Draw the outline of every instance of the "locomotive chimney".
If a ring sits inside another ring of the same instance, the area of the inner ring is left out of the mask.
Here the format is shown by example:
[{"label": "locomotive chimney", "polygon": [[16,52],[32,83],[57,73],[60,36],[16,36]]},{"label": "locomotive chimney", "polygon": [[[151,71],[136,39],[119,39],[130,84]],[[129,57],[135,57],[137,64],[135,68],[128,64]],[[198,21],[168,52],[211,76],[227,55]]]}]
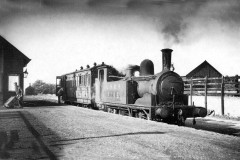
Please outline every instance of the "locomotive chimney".
[{"label": "locomotive chimney", "polygon": [[167,49],[163,49],[161,50],[162,52],[162,70],[167,70],[165,69],[170,70],[171,64],[171,55],[173,50],[171,49],[165,48]]}]

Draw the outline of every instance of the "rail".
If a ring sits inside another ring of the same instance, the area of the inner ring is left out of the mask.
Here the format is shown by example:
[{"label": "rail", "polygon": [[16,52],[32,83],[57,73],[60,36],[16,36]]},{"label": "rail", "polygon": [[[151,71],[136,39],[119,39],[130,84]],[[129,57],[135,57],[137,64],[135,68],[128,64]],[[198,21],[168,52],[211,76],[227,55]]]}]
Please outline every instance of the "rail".
[{"label": "rail", "polygon": [[224,97],[227,96],[240,96],[240,83],[239,81],[240,77],[236,75],[237,76],[228,77],[227,75],[226,77],[212,78],[206,76],[205,78],[190,78],[190,79],[183,77],[184,85],[184,93],[189,95],[190,97],[190,101],[191,105],[193,105],[192,96],[194,95],[198,95],[205,96],[205,107],[207,110],[207,97],[210,96],[221,96],[221,112],[223,116],[224,114]]}]

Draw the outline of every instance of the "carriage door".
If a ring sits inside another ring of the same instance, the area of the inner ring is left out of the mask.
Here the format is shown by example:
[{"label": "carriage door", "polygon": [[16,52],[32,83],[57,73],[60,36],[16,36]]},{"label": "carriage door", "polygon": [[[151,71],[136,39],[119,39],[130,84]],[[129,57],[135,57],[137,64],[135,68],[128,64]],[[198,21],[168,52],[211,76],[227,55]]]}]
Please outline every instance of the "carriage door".
[{"label": "carriage door", "polygon": [[62,76],[57,76],[56,79],[56,96],[59,90],[62,86]]}]

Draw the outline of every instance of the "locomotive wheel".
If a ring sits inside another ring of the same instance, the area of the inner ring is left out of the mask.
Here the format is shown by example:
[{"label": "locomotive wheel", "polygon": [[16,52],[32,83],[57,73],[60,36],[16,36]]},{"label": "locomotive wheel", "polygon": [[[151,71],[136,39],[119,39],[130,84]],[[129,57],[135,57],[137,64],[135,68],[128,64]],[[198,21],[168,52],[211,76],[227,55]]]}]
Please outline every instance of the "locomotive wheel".
[{"label": "locomotive wheel", "polygon": [[180,126],[185,126],[185,122],[186,118],[184,118],[183,113],[184,112],[180,109],[178,112],[177,117],[177,125]]},{"label": "locomotive wheel", "polygon": [[134,116],[135,118],[139,118],[139,115],[138,114],[140,113],[136,112],[135,111]]},{"label": "locomotive wheel", "polygon": [[145,113],[141,112],[138,113],[138,118],[142,119],[146,119],[146,117]]},{"label": "locomotive wheel", "polygon": [[65,104],[69,105],[70,104],[69,101],[64,101],[64,105]]},{"label": "locomotive wheel", "polygon": [[176,124],[176,119],[172,117],[168,117],[170,118],[162,119],[161,121],[168,124]]},{"label": "locomotive wheel", "polygon": [[87,104],[87,108],[89,109],[93,109],[92,105],[91,104]]},{"label": "locomotive wheel", "polygon": [[110,108],[107,108],[107,112],[110,113],[114,113],[114,110]]},{"label": "locomotive wheel", "polygon": [[183,116],[179,116],[177,121],[177,125],[180,126],[185,126],[185,118]]},{"label": "locomotive wheel", "polygon": [[99,110],[99,109],[96,104],[95,102],[94,104],[93,102],[92,107],[94,110]]}]

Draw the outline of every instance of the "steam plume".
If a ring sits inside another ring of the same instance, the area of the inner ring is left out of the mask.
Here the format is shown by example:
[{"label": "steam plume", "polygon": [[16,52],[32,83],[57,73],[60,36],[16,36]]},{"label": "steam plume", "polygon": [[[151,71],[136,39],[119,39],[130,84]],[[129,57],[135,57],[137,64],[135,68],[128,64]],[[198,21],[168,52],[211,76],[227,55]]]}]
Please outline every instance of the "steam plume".
[{"label": "steam plume", "polygon": [[[20,12],[39,12],[39,14],[43,13],[47,7],[56,10],[61,10],[64,8],[64,12],[78,12],[83,10],[83,12],[99,15],[99,12],[114,16],[121,15],[137,15],[153,19],[152,23],[155,23],[156,27],[159,32],[159,36],[164,38],[166,44],[177,44],[183,42],[193,28],[192,28],[196,22],[201,22],[198,27],[203,27],[211,25],[213,22],[219,24],[219,26],[233,27],[234,28],[233,32],[239,31],[240,13],[240,1],[238,0],[164,0],[94,0],[86,0],[82,1],[74,0],[23,0],[19,1],[15,0],[7,0],[3,1],[0,1],[0,16],[1,20],[0,23],[9,17]],[[94,7],[103,8],[97,11],[93,10],[88,11],[88,8],[96,8]]]}]

